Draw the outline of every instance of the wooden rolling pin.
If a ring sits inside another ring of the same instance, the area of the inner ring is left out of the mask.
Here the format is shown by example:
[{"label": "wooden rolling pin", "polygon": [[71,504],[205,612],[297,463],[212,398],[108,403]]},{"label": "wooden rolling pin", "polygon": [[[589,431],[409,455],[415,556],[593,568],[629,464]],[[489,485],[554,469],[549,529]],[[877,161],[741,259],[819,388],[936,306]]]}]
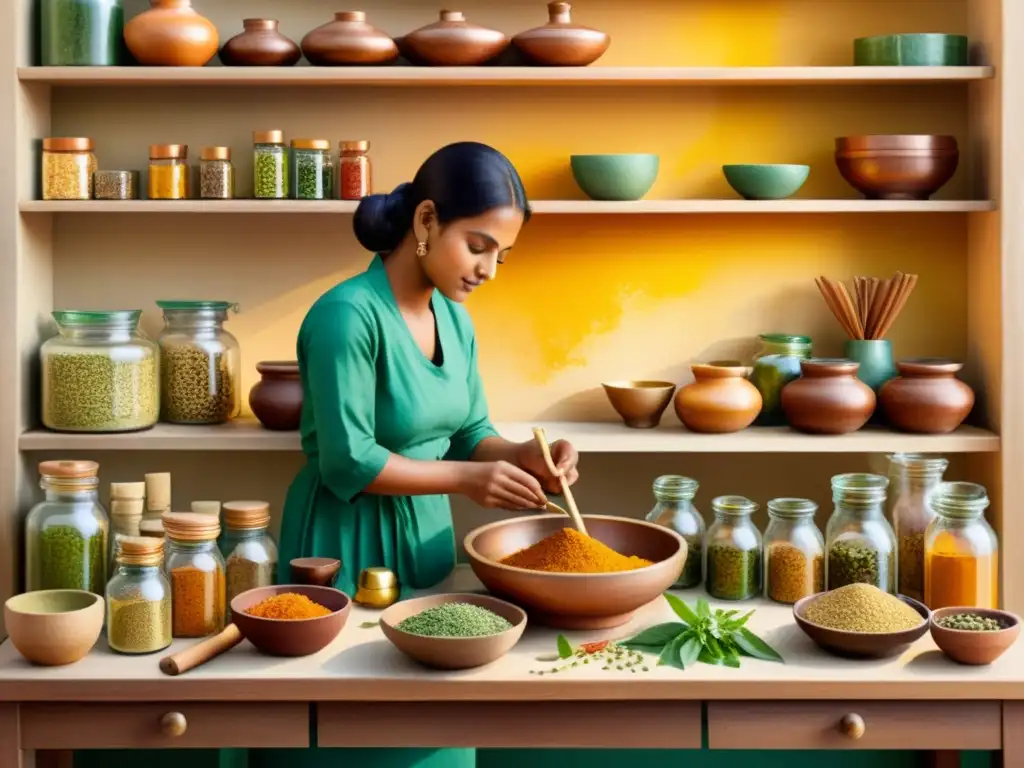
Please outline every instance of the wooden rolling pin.
[{"label": "wooden rolling pin", "polygon": [[568,513],[576,529],[583,534],[588,535],[583,519],[577,507],[569,485],[563,473],[558,469],[553,460],[543,427],[534,427],[533,434],[540,447],[549,471],[559,479],[563,495],[568,507]]},{"label": "wooden rolling pin", "polygon": [[168,675],[175,676],[201,665],[236,646],[244,639],[241,631],[236,624],[230,623],[220,633],[204,639],[192,646],[162,659],[159,664],[161,671]]}]

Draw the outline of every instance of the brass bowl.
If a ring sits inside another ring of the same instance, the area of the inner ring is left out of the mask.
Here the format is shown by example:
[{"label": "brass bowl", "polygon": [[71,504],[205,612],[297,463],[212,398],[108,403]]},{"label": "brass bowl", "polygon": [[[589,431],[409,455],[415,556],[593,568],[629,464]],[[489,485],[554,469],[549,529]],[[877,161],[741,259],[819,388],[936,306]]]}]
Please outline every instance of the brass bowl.
[{"label": "brass bowl", "polygon": [[510,554],[532,545],[566,526],[566,519],[559,515],[537,515],[498,521],[478,528],[465,537],[464,546],[474,573],[491,592],[526,609],[532,621],[551,627],[570,629],[605,629],[619,626],[629,621],[636,610],[657,598],[674,584],[682,572],[687,553],[686,540],[670,529],[640,520],[598,515],[583,515],[589,535],[619,552],[653,561],[653,565],[631,571],[589,574],[540,572],[503,565],[499,561]]},{"label": "brass bowl", "polygon": [[927,200],[952,178],[958,166],[959,156],[955,138],[947,136],[855,136],[836,139],[836,164],[843,178],[868,199],[907,200]]},{"label": "brass bowl", "polygon": [[675,391],[675,384],[663,381],[637,380],[639,381],[621,381],[607,382],[602,384],[611,405],[622,418],[628,427],[641,429],[657,427],[664,412],[670,402]]}]

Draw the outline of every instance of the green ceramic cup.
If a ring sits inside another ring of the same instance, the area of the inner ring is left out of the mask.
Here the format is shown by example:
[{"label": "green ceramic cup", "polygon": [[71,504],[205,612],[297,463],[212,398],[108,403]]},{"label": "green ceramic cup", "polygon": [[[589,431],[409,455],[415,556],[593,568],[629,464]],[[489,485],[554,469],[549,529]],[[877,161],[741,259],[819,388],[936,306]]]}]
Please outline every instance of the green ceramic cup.
[{"label": "green ceramic cup", "polygon": [[656,180],[659,168],[659,156],[652,154],[603,154],[601,155],[571,155],[570,160],[571,170],[578,185],[585,194],[593,200],[610,201],[631,201],[641,199],[651,188]]},{"label": "green ceramic cup", "polygon": [[966,36],[945,34],[924,33],[920,34],[885,35],[854,39],[854,64],[858,66],[966,66],[969,61],[969,42]]},{"label": "green ceramic cup", "polygon": [[856,375],[860,380],[877,392],[883,384],[897,375],[897,371],[894,362],[891,344],[888,340],[860,340],[850,339],[846,343],[844,356],[861,364]]},{"label": "green ceramic cup", "polygon": [[735,164],[721,166],[729,185],[746,200],[775,200],[788,198],[800,189],[808,177],[810,168],[806,165],[780,164]]}]

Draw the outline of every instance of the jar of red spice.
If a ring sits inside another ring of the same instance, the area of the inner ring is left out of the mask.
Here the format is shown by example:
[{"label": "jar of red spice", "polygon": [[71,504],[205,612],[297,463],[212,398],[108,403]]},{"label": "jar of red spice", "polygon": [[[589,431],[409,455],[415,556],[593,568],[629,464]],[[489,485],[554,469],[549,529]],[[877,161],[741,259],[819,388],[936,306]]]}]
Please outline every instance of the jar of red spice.
[{"label": "jar of red spice", "polygon": [[370,146],[369,141],[342,141],[339,146],[339,182],[340,198],[344,200],[359,200],[372,193],[372,169],[368,153]]}]

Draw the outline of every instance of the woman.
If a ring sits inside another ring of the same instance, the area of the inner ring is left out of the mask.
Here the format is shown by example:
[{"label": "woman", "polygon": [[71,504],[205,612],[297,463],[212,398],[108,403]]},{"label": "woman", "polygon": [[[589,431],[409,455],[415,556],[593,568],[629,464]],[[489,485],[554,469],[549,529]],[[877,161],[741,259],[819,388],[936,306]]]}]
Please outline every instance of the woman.
[{"label": "woman", "polygon": [[[535,442],[513,443],[500,438],[491,424],[477,366],[477,351],[472,323],[461,304],[477,288],[494,279],[530,214],[521,179],[509,161],[493,147],[465,141],[446,146],[427,158],[411,183],[401,185],[388,195],[372,195],[361,202],[353,218],[356,237],[366,249],[377,253],[367,271],[330,289],[310,309],[299,332],[298,356],[304,393],[301,433],[307,464],[292,483],[285,505],[280,545],[280,579],[286,581],[290,559],[302,556],[340,557],[343,567],[338,586],[353,595],[360,568],[383,565],[395,571],[402,586],[421,589],[438,583],[453,570],[456,552],[448,495],[461,493],[483,506],[513,510],[541,509],[546,502],[544,490],[557,491],[558,478],[550,473]],[[317,751],[317,763],[428,768],[474,765],[474,750],[381,750]],[[559,472],[575,482],[577,452],[564,440],[550,446]]]}]

